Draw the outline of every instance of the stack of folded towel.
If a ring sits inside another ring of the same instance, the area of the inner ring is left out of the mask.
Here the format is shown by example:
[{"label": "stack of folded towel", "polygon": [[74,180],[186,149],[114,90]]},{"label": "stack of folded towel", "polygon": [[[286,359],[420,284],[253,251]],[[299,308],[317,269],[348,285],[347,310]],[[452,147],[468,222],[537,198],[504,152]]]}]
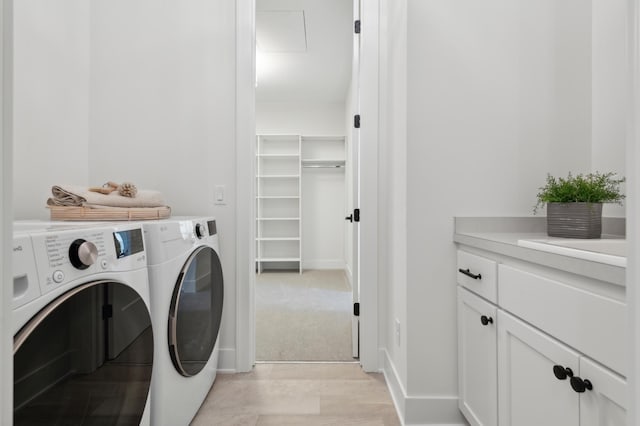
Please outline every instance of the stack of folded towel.
[{"label": "stack of folded towel", "polygon": [[52,197],[47,200],[47,206],[81,207],[94,208],[149,208],[162,207],[166,206],[163,195],[159,191],[149,190],[137,190],[134,197],[120,195],[119,191],[113,191],[107,194],[92,191],[87,187],[72,185],[52,186]]}]

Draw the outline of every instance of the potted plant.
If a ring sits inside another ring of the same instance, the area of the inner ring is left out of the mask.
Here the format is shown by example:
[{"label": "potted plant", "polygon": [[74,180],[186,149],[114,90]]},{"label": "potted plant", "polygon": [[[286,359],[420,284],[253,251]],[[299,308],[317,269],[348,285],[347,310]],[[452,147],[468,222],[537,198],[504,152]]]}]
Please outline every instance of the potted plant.
[{"label": "potted plant", "polygon": [[570,172],[566,178],[555,178],[548,173],[545,186],[541,187],[537,195],[537,203],[534,209],[534,215],[545,203],[547,207],[547,232],[549,236],[571,238],[600,238],[602,226],[602,203],[616,203],[621,204],[625,196],[620,189],[620,184],[624,182],[625,178],[617,178],[615,173],[596,173],[572,175]]}]

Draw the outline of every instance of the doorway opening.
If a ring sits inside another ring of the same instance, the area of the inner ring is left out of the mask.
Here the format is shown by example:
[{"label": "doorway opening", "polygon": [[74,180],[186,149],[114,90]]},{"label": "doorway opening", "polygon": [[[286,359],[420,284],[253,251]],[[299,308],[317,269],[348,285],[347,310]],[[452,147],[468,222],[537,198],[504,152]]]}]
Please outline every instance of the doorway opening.
[{"label": "doorway opening", "polygon": [[354,130],[354,114],[357,98],[357,37],[354,33],[354,22],[358,9],[351,0],[256,0],[256,92],[255,227],[255,348],[257,361],[311,362],[354,361],[358,358],[358,322],[354,314],[354,304],[358,302],[357,267],[357,226],[353,214],[357,201],[357,134]]}]

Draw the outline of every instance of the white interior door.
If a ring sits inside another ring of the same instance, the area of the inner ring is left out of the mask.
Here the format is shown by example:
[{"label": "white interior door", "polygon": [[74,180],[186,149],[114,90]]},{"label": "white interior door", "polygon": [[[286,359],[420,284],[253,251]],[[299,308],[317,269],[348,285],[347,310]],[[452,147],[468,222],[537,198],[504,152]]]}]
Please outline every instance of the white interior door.
[{"label": "white interior door", "polygon": [[360,329],[359,318],[360,284],[360,249],[360,228],[359,223],[360,183],[360,131],[355,124],[355,116],[359,114],[360,98],[360,34],[355,31],[356,24],[360,19],[360,0],[354,0],[353,6],[354,12],[354,26],[353,49],[351,107],[351,111],[354,118],[354,122],[351,128],[351,141],[350,148],[351,170],[352,211],[346,213],[351,219],[352,257],[351,273],[352,295],[354,309],[352,319],[352,350],[354,359],[359,357],[359,333]]}]

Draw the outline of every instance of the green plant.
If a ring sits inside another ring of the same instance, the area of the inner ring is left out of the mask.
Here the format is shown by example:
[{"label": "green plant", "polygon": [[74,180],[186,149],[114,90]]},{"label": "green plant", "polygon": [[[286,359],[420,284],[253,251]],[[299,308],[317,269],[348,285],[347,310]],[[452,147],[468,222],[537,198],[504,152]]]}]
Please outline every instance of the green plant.
[{"label": "green plant", "polygon": [[620,184],[624,182],[625,178],[615,178],[616,173],[602,173],[596,172],[585,175],[581,174],[574,176],[569,172],[567,178],[556,178],[547,173],[546,186],[540,187],[537,196],[537,203],[534,207],[534,215],[544,204],[552,202],[565,203],[577,202],[600,203],[616,203],[620,204],[625,197],[625,195],[621,193]]}]

